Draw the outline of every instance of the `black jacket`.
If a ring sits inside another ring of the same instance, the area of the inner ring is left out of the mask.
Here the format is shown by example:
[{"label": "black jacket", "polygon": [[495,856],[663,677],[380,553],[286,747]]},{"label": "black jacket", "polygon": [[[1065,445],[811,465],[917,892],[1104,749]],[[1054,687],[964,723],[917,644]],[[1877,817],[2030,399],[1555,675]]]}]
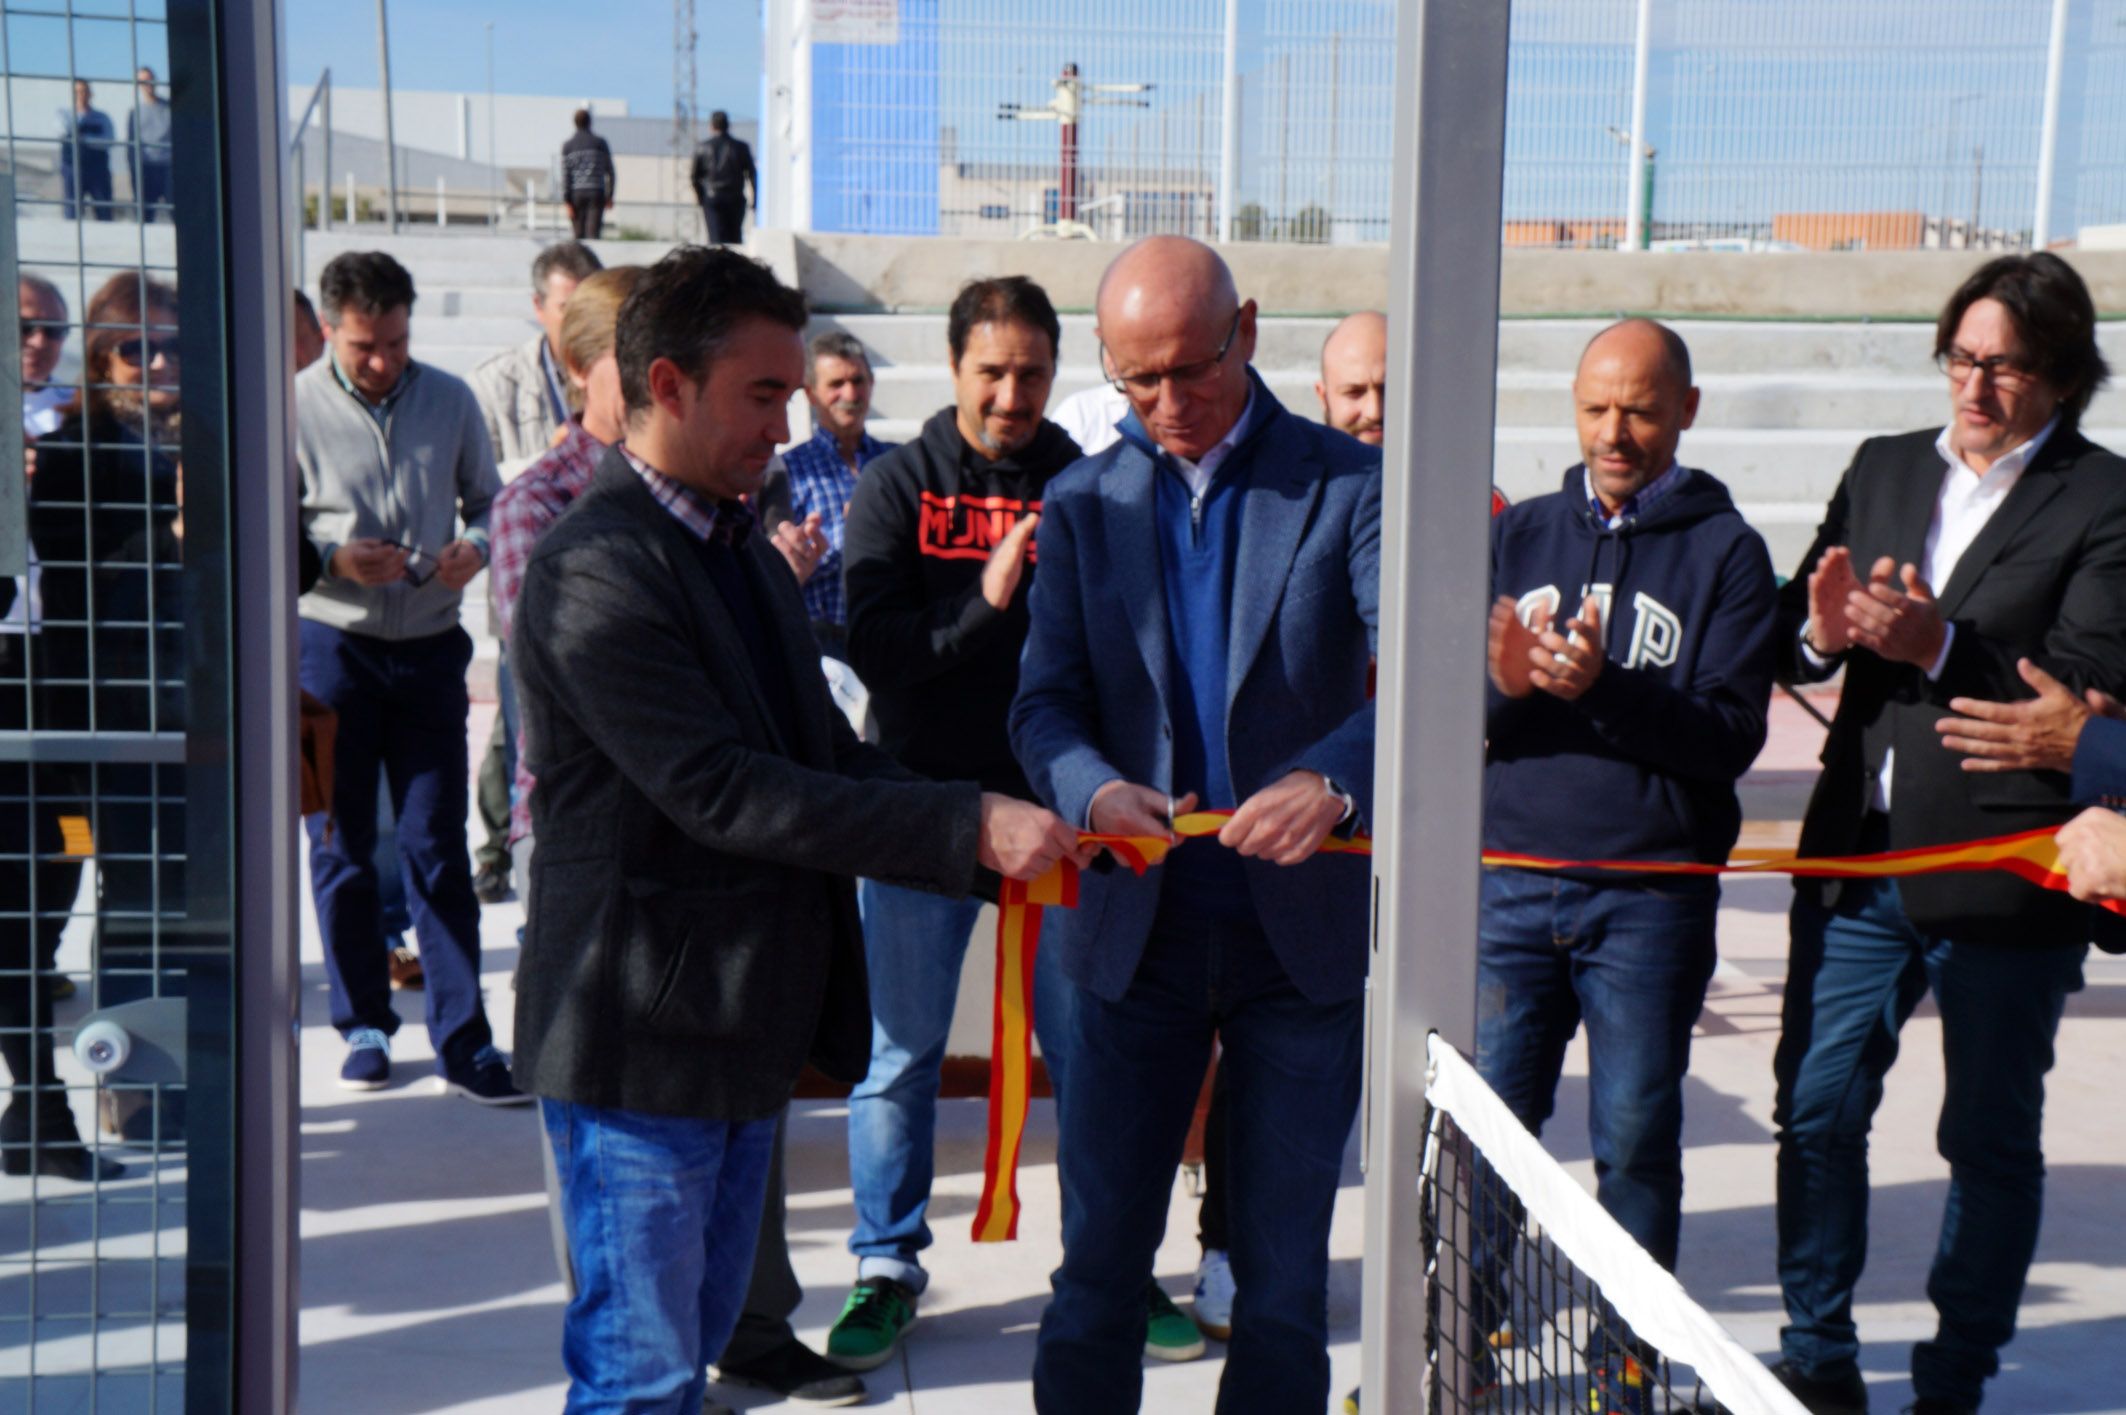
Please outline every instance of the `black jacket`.
[{"label": "black jacket", "polygon": [[182,725],[185,615],[180,549],[173,530],[178,515],[175,447],[144,448],[140,432],[108,414],[76,413],[38,443],[37,473],[30,483],[29,538],[40,559],[43,630],[34,637],[37,727],[51,731],[137,731]]},{"label": "black jacket", "polygon": [[[2073,813],[2067,775],[2050,772],[1968,773],[1934,729],[1956,695],[1999,701],[2031,697],[2014,664],[2027,655],[2078,693],[2090,686],[2126,695],[2126,461],[2068,428],[2057,429],[1934,594],[1956,637],[1939,679],[1860,649],[1846,655],[1842,694],[1799,843],[1804,856],[1852,852],[1887,752],[1895,750],[1889,827],[1891,848],[1905,849],[2057,826]],[[1880,556],[1919,564],[1945,470],[1936,450],[1937,428],[1863,442],[1831,501],[1810,552],[1781,593],[1778,640],[1783,680],[1818,678],[1801,655],[1800,635],[1807,619],[1807,578],[1826,549],[1845,544],[1861,577]],[[1918,928],[1958,938],[2030,946],[2079,945],[2092,937],[2090,908],[1999,871],[1910,877],[1899,882],[1904,912]],[[1801,880],[1796,887],[1834,902],[1836,882]]]},{"label": "black jacket", "polygon": [[615,172],[609,146],[603,138],[586,129],[575,132],[561,148],[563,189],[566,194],[593,194],[601,201],[609,201],[614,193]]},{"label": "black jacket", "polygon": [[848,659],[869,690],[883,745],[899,762],[932,779],[976,781],[989,790],[1034,799],[1010,746],[1008,720],[1029,625],[1027,606],[1036,571],[1033,546],[1017,590],[1006,609],[997,610],[982,596],[980,581],[991,550],[1023,516],[1038,513],[1048,481],[1081,457],[1077,444],[1056,425],[1044,421],[1026,449],[991,461],[970,450],[958,428],[955,408],[947,407],[928,420],[919,437],[872,460],[861,474],[845,523],[843,547]]},{"label": "black jacket", "polygon": [[749,145],[739,139],[724,133],[714,135],[698,145],[693,160],[690,180],[700,202],[730,198],[743,192],[746,185],[751,183],[757,196],[757,173]]},{"label": "black jacket", "polygon": [[527,931],[516,978],[515,1073],[519,1086],[541,1096],[606,1107],[738,1121],[768,1117],[784,1106],[807,1059],[837,1079],[859,1080],[868,1065],[871,1027],[853,875],[955,895],[967,891],[975,865],[980,803],[974,787],[920,782],[853,735],[829,699],[794,578],[759,534],[737,548],[743,569],[785,661],[795,716],[776,721],[741,635],[687,531],[662,509],[617,451],[609,453],[588,490],[538,543],[527,568],[510,644],[530,768],[538,779],[531,801],[535,838]]}]

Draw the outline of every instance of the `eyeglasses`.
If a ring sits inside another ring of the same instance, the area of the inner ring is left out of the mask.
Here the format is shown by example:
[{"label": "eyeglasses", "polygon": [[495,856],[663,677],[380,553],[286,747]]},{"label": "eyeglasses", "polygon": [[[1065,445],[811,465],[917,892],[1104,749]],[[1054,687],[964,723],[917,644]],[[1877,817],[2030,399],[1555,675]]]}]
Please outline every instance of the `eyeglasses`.
[{"label": "eyeglasses", "polygon": [[40,337],[63,341],[69,327],[66,323],[25,319],[20,322],[20,335],[22,342],[27,343],[34,337]]},{"label": "eyeglasses", "polygon": [[[1216,353],[1208,359],[1155,372],[1110,375],[1109,382],[1115,390],[1134,400],[1147,401],[1156,398],[1163,383],[1170,382],[1179,387],[1191,387],[1203,384],[1215,376],[1235,342],[1242,311],[1236,310],[1227,334]],[[1112,369],[1112,360],[1102,345],[1103,366]]]},{"label": "eyeglasses", "polygon": [[177,340],[170,338],[142,338],[136,337],[122,342],[115,346],[114,353],[126,363],[139,367],[147,367],[156,356],[160,355],[167,361],[175,361],[179,355]]},{"label": "eyeglasses", "polygon": [[2038,373],[2020,360],[2005,355],[1977,358],[1961,350],[1952,349],[1936,355],[1936,364],[1953,383],[1964,384],[1975,370],[1982,370],[1991,384],[2000,391],[2010,393],[2020,392],[2037,380]]}]

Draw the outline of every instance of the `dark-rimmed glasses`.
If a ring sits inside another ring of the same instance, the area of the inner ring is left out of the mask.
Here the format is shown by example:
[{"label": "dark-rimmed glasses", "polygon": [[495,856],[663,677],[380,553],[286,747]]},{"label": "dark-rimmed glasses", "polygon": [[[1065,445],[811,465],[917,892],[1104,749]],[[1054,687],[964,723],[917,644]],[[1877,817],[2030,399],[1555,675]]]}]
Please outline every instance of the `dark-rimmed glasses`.
[{"label": "dark-rimmed glasses", "polygon": [[[1160,371],[1122,375],[1110,373],[1109,383],[1118,392],[1137,401],[1147,401],[1156,398],[1163,383],[1171,382],[1178,387],[1194,387],[1209,381],[1223,364],[1236,338],[1242,311],[1237,308],[1227,334],[1215,354],[1210,358]],[[1112,370],[1112,361],[1103,344],[1101,354],[1104,370]]]},{"label": "dark-rimmed glasses", "polygon": [[2006,355],[1978,358],[1962,350],[1953,348],[1937,355],[1935,361],[1939,369],[1953,382],[1960,385],[1966,382],[1974,371],[1983,370],[1989,382],[1998,390],[2010,393],[2020,392],[2036,381],[2039,375],[2023,361]]},{"label": "dark-rimmed glasses", "polygon": [[176,339],[168,337],[156,338],[135,337],[121,342],[114,347],[114,354],[125,362],[136,367],[146,368],[158,354],[173,362],[178,356],[178,344]]}]

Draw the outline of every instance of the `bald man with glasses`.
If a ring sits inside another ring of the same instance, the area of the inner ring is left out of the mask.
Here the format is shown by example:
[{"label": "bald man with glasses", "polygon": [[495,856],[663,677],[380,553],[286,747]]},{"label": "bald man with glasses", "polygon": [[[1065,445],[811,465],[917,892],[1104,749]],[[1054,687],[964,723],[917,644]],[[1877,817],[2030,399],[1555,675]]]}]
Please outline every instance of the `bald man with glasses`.
[{"label": "bald man with glasses", "polygon": [[1075,990],[1058,1144],[1065,1250],[1041,1329],[1033,1381],[1041,1412],[1132,1411],[1141,1400],[1144,1300],[1194,1102],[1217,1034],[1230,1089],[1231,1261],[1240,1291],[1217,1408],[1223,1415],[1325,1408],[1328,1228],[1358,1097],[1369,890],[1363,859],[1315,852],[1332,832],[1362,829],[1371,803],[1374,722],[1365,684],[1377,626],[1380,454],[1283,408],[1252,369],[1257,313],[1215,251],[1182,237],[1154,237],[1125,250],[1102,279],[1097,320],[1107,366],[1131,403],[1119,443],[1050,483],[1036,546],[1041,566],[1012,724],[1013,746],[1039,797],[1066,818],[1098,832],[1164,836],[1174,815],[1204,807],[1235,811],[1217,838],[1186,843],[1143,877],[1118,869],[1084,876],[1077,909],[1054,912],[1042,935]]}]

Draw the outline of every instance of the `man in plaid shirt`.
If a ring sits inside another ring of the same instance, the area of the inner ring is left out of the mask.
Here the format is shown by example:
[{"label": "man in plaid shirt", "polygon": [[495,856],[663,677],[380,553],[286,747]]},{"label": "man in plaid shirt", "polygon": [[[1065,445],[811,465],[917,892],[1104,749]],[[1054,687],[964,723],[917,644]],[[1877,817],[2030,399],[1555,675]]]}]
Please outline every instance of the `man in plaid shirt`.
[{"label": "man in plaid shirt", "polygon": [[755,502],[763,525],[773,528],[785,520],[818,532],[825,545],[817,565],[803,583],[804,601],[824,646],[839,645],[846,622],[846,602],[842,580],[843,521],[860,472],[875,457],[897,445],[872,438],[865,431],[875,380],[862,342],[838,329],[814,336],[809,345],[809,374],[806,391],[816,425],[813,437],[783,453],[784,475],[771,472]]}]

